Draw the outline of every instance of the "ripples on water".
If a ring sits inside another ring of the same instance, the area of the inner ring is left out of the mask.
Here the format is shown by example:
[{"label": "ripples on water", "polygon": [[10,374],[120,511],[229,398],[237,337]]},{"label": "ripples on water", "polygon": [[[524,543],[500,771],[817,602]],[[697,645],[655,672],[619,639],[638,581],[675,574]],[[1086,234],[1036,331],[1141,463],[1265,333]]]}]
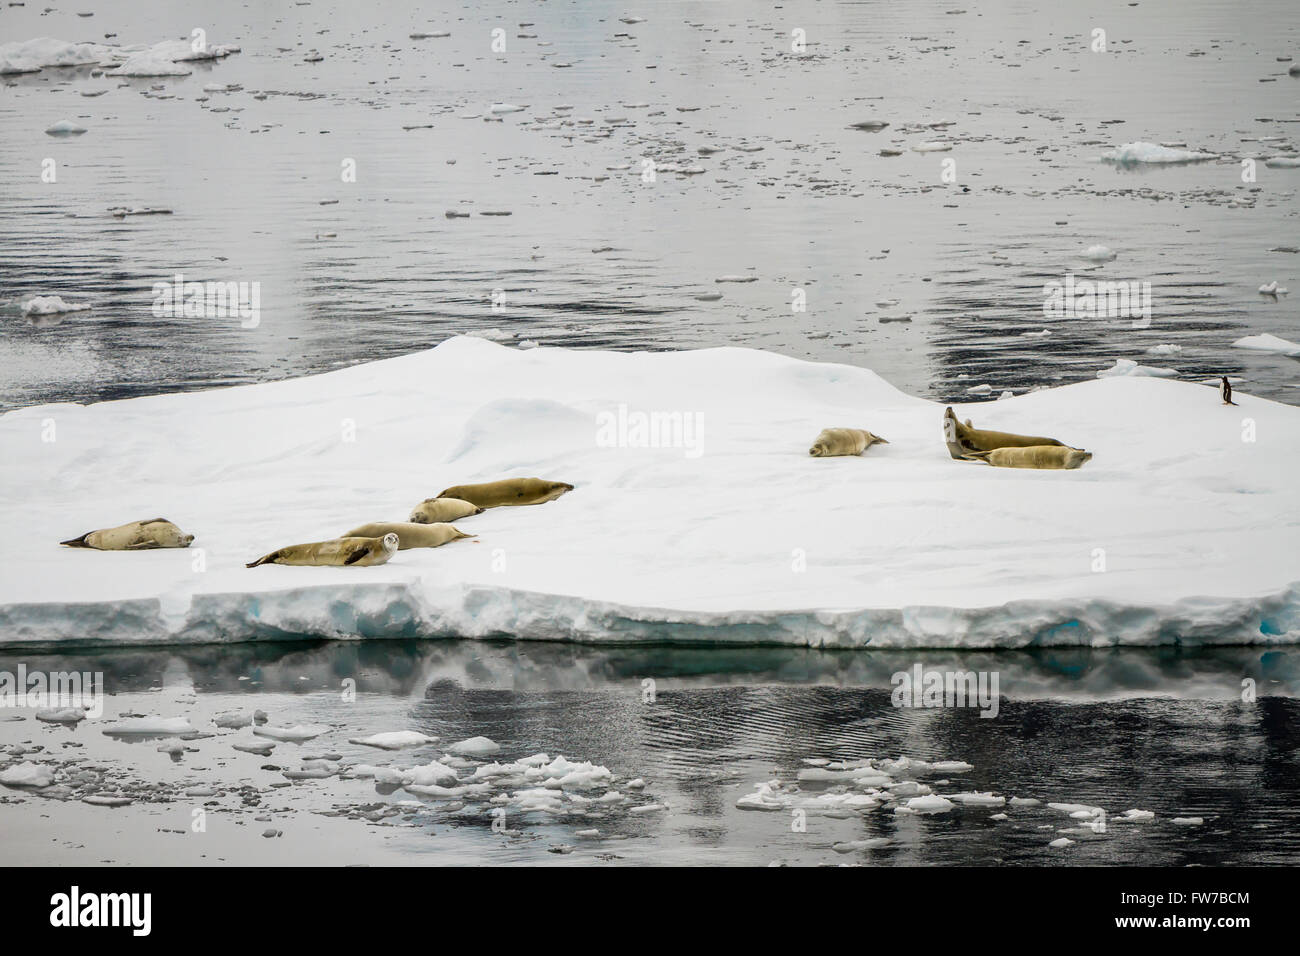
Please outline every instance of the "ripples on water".
[{"label": "ripples on water", "polygon": [[[397,755],[345,745],[346,738],[383,730],[414,729],[450,741],[481,734],[500,742],[504,761],[541,751],[606,765],[621,779],[644,777],[650,798],[670,804],[670,813],[625,814],[601,822],[598,842],[574,838],[583,824],[536,815],[511,822],[523,832],[510,840],[491,832],[487,813],[434,802],[379,829],[353,820],[354,841],[380,841],[405,860],[562,863],[625,862],[960,864],[1292,864],[1300,854],[1299,656],[1294,652],[1235,648],[982,653],[822,652],[803,649],[600,648],[539,644],[395,641],[132,650],[23,657],[28,669],[101,671],[110,694],[107,712],[163,713],[166,701],[192,699],[181,713],[266,710],[275,724],[327,722],[339,729],[307,746],[280,745],[272,761],[289,767],[301,753],[338,750],[348,762],[390,763]],[[792,832],[790,813],[737,810],[736,800],[775,775],[790,781],[808,758],[850,759],[899,756],[965,760],[974,770],[928,781],[942,794],[973,790],[1104,807],[1112,816],[1134,807],[1157,813],[1151,824],[1115,824],[1060,851],[1046,845],[1074,822],[1047,807],[964,808],[931,817],[896,817],[888,808],[837,818],[809,813],[807,833]],[[921,662],[928,669],[997,670],[1003,697],[997,718],[984,720],[973,710],[908,710],[890,706],[890,674]],[[267,791],[258,813],[271,813],[277,827],[300,832],[320,816],[410,800],[411,793],[378,791],[370,780],[304,780],[283,791]],[[46,744],[69,735],[84,742],[84,759],[148,779],[153,743],[107,747],[93,722],[72,729],[0,724],[7,742],[14,734]],[[180,761],[177,779],[232,785],[220,737]],[[886,837],[879,848],[840,854],[833,843]],[[338,689],[345,676],[357,679],[358,701],[341,708]],[[1256,678],[1261,698],[1251,705],[1239,700],[1243,676]],[[147,832],[178,811],[164,801]],[[1174,816],[1201,816],[1199,828],[1173,825]],[[642,698],[645,678],[656,681],[653,704]],[[117,818],[130,830],[140,806]],[[577,846],[565,857],[547,852],[554,845]],[[5,657],[0,668],[13,671],[18,661]]]},{"label": "ripples on water", "polygon": [[[1078,18],[1050,3],[947,14],[945,4],[793,3],[762,12],[747,3],[656,3],[629,27],[624,3],[257,5],[212,0],[167,5],[125,0],[84,19],[32,5],[0,9],[0,36],[153,42],[204,25],[210,41],[241,43],[244,52],[185,77],[117,80],[78,67],[5,78],[0,97],[0,408],[49,401],[91,401],[289,377],[426,348],[460,332],[573,346],[632,349],[743,345],[872,367],[909,392],[952,401],[978,382],[1015,390],[1075,381],[1158,343],[1182,345],[1181,355],[1146,359],[1195,380],[1224,373],[1244,376],[1243,390],[1294,403],[1300,371],[1292,360],[1229,349],[1234,338],[1261,331],[1294,336],[1294,307],[1255,292],[1268,280],[1300,290],[1299,256],[1268,250],[1296,244],[1298,170],[1263,168],[1254,186],[1241,183],[1238,155],[1264,152],[1256,136],[1295,140],[1299,83],[1276,58],[1300,51],[1300,30],[1290,0],[1121,4]],[[1021,336],[1044,327],[1042,283],[1087,270],[1098,277],[1152,282],[1155,314],[1148,330],[1087,320],[1053,321],[1047,340]],[[262,323],[246,331],[234,320],[154,318],[151,287],[179,272],[191,280],[261,282]],[[1192,166],[1129,171],[1096,161],[1107,146],[1135,140],[1181,141],[1228,157]],[[16,304],[34,294],[59,294],[95,307],[40,326],[23,319]],[[705,166],[703,175],[640,177],[643,158]],[[1077,254],[1096,242],[1118,250],[1117,261],[1094,269]],[[173,216],[111,218],[113,205],[171,207]],[[59,119],[76,119],[89,133],[57,141],[41,132]],[[479,118],[494,101],[528,106],[493,123]],[[950,153],[913,153],[908,147],[935,138],[955,143]],[[511,210],[511,217],[445,218],[446,210]],[[1109,53],[1088,50],[1092,26],[1108,30]],[[892,123],[878,134],[846,128],[869,117]],[[790,53],[791,29],[807,31],[807,56]],[[58,160],[58,184],[40,182],[43,158]],[[808,312],[791,312],[792,288],[807,289]],[[492,53],[490,29],[506,29],[507,53]],[[727,273],[753,273],[752,285],[714,284]],[[340,182],[343,159],[356,160],[357,182]],[[944,184],[940,163],[955,158],[957,183]],[[211,82],[243,85],[237,92],[204,94]],[[409,40],[410,32],[442,29],[451,37]]]}]

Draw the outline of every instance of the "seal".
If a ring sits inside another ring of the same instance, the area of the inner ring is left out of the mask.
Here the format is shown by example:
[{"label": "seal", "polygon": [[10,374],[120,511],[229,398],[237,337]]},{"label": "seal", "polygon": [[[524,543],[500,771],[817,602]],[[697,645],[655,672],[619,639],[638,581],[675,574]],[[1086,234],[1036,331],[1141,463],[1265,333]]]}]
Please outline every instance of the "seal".
[{"label": "seal", "polygon": [[405,550],[413,548],[433,548],[458,539],[476,537],[465,533],[447,523],[379,522],[359,526],[345,533],[342,537],[383,537],[389,534],[396,534],[399,539],[398,550]]},{"label": "seal", "polygon": [[1036,445],[1023,447],[1003,447],[987,451],[967,453],[966,458],[973,460],[981,460],[997,467],[1043,469],[1077,469],[1093,457],[1090,452],[1061,445]]},{"label": "seal", "polygon": [[969,419],[963,424],[959,422],[951,407],[947,407],[944,414],[944,440],[953,459],[964,460],[969,452],[983,452],[1005,447],[1064,446],[1062,442],[1055,439],[1038,436],[1027,436],[989,430],[975,429]]},{"label": "seal", "polygon": [[420,524],[448,522],[483,513],[485,509],[462,499],[449,497],[443,498],[428,498],[415,507],[410,514],[408,522]]},{"label": "seal", "polygon": [[398,549],[399,543],[398,535],[389,533],[381,537],[346,537],[326,541],[289,546],[270,553],[245,566],[251,568],[266,564],[278,564],[300,566],[372,566],[385,564]]},{"label": "seal", "polygon": [[441,499],[458,498],[482,508],[509,506],[536,505],[552,501],[574,488],[573,484],[536,478],[513,478],[479,484],[457,485],[444,490],[437,497]]},{"label": "seal", "polygon": [[874,443],[888,444],[888,441],[864,429],[848,428],[828,428],[822,430],[809,450],[809,454],[814,457],[851,456],[860,455]]},{"label": "seal", "polygon": [[74,539],[60,542],[63,546],[111,551],[169,548],[188,548],[194,540],[194,535],[186,534],[175,524],[164,518],[156,518],[143,521],[132,522],[115,528],[92,531]]},{"label": "seal", "polygon": [[1221,376],[1220,391],[1223,405],[1238,405],[1232,399],[1232,388],[1227,376]]}]

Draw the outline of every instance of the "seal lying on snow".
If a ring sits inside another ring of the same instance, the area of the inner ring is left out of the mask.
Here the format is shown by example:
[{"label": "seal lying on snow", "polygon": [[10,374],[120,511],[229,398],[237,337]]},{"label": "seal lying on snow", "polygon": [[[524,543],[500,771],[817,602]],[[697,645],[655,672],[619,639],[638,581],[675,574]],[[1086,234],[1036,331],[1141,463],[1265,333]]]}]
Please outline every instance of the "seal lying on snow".
[{"label": "seal lying on snow", "polygon": [[398,550],[405,550],[413,548],[433,548],[458,539],[476,537],[465,533],[446,523],[383,522],[365,524],[345,533],[344,537],[383,537],[389,534],[396,534],[399,539]]},{"label": "seal lying on snow", "polygon": [[115,528],[92,531],[77,538],[61,542],[65,546],[111,551],[168,548],[187,548],[194,540],[194,535],[184,534],[176,525],[164,518],[156,518],[143,521],[132,522]]},{"label": "seal lying on snow", "polygon": [[413,509],[408,519],[410,523],[426,524],[448,522],[482,513],[485,509],[462,499],[445,497],[427,499]]},{"label": "seal lying on snow", "polygon": [[1092,452],[1059,445],[1039,445],[1024,447],[1004,447],[982,452],[971,452],[964,455],[967,459],[985,461],[997,467],[1044,469],[1077,469],[1092,458]]},{"label": "seal lying on snow", "polygon": [[511,478],[487,483],[452,486],[443,491],[436,497],[440,499],[452,498],[462,499],[482,508],[543,504],[556,499],[574,488],[573,484],[536,478]]},{"label": "seal lying on snow", "polygon": [[270,563],[300,566],[372,566],[385,564],[399,548],[399,535],[390,533],[381,537],[345,537],[328,541],[295,545],[281,548],[245,566],[251,568]]},{"label": "seal lying on snow", "polygon": [[855,456],[861,454],[874,443],[888,444],[888,441],[866,430],[853,428],[829,428],[821,431],[810,448],[809,453],[812,457]]},{"label": "seal lying on snow", "polygon": [[1062,442],[1051,438],[1036,436],[1026,436],[988,430],[975,429],[969,419],[963,424],[959,422],[951,407],[947,407],[944,414],[944,439],[952,458],[958,460],[966,458],[968,452],[985,452],[1000,448],[1040,446],[1065,446]]}]

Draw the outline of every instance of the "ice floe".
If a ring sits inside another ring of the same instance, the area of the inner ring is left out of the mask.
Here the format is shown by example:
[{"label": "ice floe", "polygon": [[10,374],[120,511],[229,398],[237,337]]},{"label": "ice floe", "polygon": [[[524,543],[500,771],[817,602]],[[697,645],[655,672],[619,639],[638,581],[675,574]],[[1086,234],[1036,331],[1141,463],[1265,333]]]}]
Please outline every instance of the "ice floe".
[{"label": "ice floe", "polygon": [[[1230,410],[1200,384],[1123,375],[955,407],[979,427],[1049,435],[1094,453],[1086,467],[1070,472],[1002,471],[951,460],[941,438],[942,405],[904,394],[867,369],[737,348],[631,353],[544,347],[525,351],[463,336],[430,350],[301,379],[89,405],[33,406],[0,414],[0,522],[49,529],[48,545],[0,556],[0,642],[176,643],[323,637],[520,637],[596,641],[763,641],[834,646],[984,646],[1285,642],[1300,640],[1300,556],[1294,547],[1300,488],[1283,477],[1294,469],[1295,443],[1270,439],[1300,428],[1300,409],[1237,392]],[[287,541],[319,540],[354,522],[404,519],[413,505],[452,484],[531,474],[572,482],[576,490],[541,508],[491,510],[473,519],[482,547],[405,551],[380,568],[283,568],[265,577],[243,568],[251,558]],[[158,512],[182,524],[205,552],[205,573],[194,573],[190,552],[165,550],[117,554],[59,548],[59,539]],[[619,407],[687,410],[704,422],[697,457],[683,447],[605,448],[597,440],[599,414]],[[858,423],[890,438],[879,454],[825,464],[807,458],[807,439],[829,425]],[[320,425],[330,417],[372,421],[353,447]],[[1212,529],[1187,525],[1187,502],[1225,502]],[[1091,573],[1092,549],[1124,554],[1124,574]],[[934,524],[934,494],[962,508],[963,522]],[[31,437],[56,415],[60,441],[33,447]],[[388,467],[357,472],[357,455],[384,451]],[[810,508],[799,522],[771,525],[797,498]],[[1256,420],[1261,441],[1241,442],[1241,415]],[[807,573],[789,572],[794,548],[809,555]],[[860,481],[870,481],[875,508],[861,511]],[[504,569],[492,566],[495,548],[510,555]],[[434,421],[420,411],[431,401],[440,409]]]},{"label": "ice floe", "polygon": [[1238,339],[1232,343],[1233,347],[1251,350],[1276,353],[1287,356],[1300,356],[1300,343],[1290,341],[1269,333],[1263,333]]},{"label": "ice floe", "polygon": [[396,731],[375,734],[368,737],[349,739],[349,743],[389,750],[396,750],[436,743],[439,738],[414,731]]},{"label": "ice floe", "polygon": [[1118,377],[1122,376],[1170,378],[1178,376],[1178,371],[1171,369],[1140,365],[1137,361],[1123,358],[1116,358],[1114,366],[1099,371],[1095,374],[1099,378]]},{"label": "ice floe", "polygon": [[68,303],[59,295],[52,296],[34,296],[22,303],[21,308],[22,312],[27,315],[48,315],[89,310],[91,305],[83,303]]},{"label": "ice floe", "polygon": [[1142,141],[1138,141],[1122,145],[1102,154],[1102,160],[1121,165],[1144,164],[1180,164],[1206,161],[1218,158],[1217,154],[1174,148]]}]

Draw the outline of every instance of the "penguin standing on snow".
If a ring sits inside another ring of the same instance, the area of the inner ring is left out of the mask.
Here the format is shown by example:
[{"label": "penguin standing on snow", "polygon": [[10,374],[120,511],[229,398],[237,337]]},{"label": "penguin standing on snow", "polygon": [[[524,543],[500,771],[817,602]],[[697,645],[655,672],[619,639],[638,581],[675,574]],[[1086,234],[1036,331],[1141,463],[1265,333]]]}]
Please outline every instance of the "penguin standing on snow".
[{"label": "penguin standing on snow", "polygon": [[1237,405],[1232,400],[1232,389],[1227,376],[1222,376],[1219,390],[1224,404],[1227,405]]}]

